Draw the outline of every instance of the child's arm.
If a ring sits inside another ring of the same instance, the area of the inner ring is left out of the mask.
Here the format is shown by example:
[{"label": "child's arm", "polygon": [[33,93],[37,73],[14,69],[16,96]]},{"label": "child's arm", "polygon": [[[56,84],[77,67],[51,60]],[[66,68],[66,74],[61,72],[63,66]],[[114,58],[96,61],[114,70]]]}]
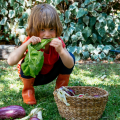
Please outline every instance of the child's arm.
[{"label": "child's arm", "polygon": [[13,65],[17,64],[24,56],[25,51],[27,50],[27,46],[31,43],[34,44],[38,44],[36,43],[41,42],[41,39],[38,37],[32,36],[29,40],[20,46],[12,52],[9,56],[7,60],[8,64],[12,66]]},{"label": "child's arm", "polygon": [[74,60],[73,59],[67,50],[67,49],[62,47],[62,42],[57,38],[56,38],[52,40],[50,44],[51,46],[55,47],[55,48],[59,55],[64,65],[68,68],[72,68],[74,65]]}]

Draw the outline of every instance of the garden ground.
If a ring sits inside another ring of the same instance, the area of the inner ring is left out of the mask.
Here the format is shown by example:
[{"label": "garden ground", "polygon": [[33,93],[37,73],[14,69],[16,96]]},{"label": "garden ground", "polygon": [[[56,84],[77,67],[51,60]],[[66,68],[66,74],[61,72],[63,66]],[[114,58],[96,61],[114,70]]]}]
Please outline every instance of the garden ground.
[{"label": "garden ground", "polygon": [[[89,60],[90,61],[79,61],[75,66],[70,78],[69,86],[92,86],[99,87],[108,91],[109,93],[108,101],[104,112],[100,119],[101,120],[120,120],[120,66],[119,61],[111,62],[106,61],[98,62],[93,61]],[[54,98],[53,93],[55,85],[55,80],[52,82],[46,85],[38,86],[34,87],[35,89],[35,94],[37,102],[37,105],[30,106],[23,103],[23,102],[21,94],[23,86],[23,85],[19,78],[17,71],[17,66],[10,66],[8,65],[6,60],[1,60],[0,63],[0,107],[2,107],[12,105],[18,105],[22,106],[25,110],[26,111],[26,115],[28,115],[32,109],[36,107],[39,107],[43,108],[42,115],[44,120],[64,120],[59,114]]]}]

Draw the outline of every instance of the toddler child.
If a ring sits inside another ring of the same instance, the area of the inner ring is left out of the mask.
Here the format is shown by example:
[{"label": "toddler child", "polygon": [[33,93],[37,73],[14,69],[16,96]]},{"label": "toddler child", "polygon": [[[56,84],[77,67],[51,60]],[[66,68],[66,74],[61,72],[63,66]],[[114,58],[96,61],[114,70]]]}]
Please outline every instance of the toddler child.
[{"label": "toddler child", "polygon": [[[28,26],[26,30],[28,36],[22,44],[21,46],[20,46],[12,52],[9,56],[7,61],[9,65],[13,65],[18,64],[18,70],[20,78],[22,81],[24,85],[22,92],[22,95],[24,103],[29,104],[31,105],[36,104],[35,93],[33,85],[34,86],[35,86],[47,84],[57,78],[56,83],[55,89],[57,89],[61,87],[62,86],[67,86],[68,84],[70,75],[73,69],[75,63],[75,59],[73,54],[67,51],[66,46],[62,39],[61,40],[60,36],[62,32],[62,25],[60,21],[59,17],[56,10],[50,5],[48,4],[42,4],[35,6],[31,11],[31,13],[28,19]],[[49,38],[53,38],[53,40],[45,45],[45,48],[38,50],[44,52],[44,61],[42,69],[40,70],[38,75],[34,78],[30,76],[25,76],[21,68],[21,64],[23,63],[27,52],[28,52],[27,47],[30,44],[34,45],[42,41],[40,40],[43,39],[51,39]]]}]

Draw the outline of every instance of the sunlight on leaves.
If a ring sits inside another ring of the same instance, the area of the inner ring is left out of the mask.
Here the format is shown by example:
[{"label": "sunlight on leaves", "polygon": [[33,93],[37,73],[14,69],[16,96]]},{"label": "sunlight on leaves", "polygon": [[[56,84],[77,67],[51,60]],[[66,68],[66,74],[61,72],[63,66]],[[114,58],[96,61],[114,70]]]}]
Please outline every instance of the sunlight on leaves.
[{"label": "sunlight on leaves", "polygon": [[0,105],[3,105],[4,104],[1,100],[0,103]]}]

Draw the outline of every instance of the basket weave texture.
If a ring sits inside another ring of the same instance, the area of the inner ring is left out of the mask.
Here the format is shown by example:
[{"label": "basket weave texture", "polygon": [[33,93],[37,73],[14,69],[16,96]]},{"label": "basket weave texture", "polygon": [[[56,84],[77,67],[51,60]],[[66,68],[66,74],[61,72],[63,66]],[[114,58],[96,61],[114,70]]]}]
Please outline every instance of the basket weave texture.
[{"label": "basket weave texture", "polygon": [[[67,102],[71,105],[70,106],[66,106],[64,102],[60,101],[60,100],[57,96],[57,92],[56,90],[53,92],[55,101],[57,105],[58,109],[60,115],[67,120],[98,120],[101,116],[102,115],[104,110],[105,110],[106,104],[108,100],[108,92],[102,89],[97,87],[85,86],[66,86],[66,88],[70,88],[74,90],[76,95],[81,94],[86,94],[86,92],[89,96],[80,97],[74,96],[66,96],[66,98]],[[99,95],[99,97],[93,97],[93,95]]]}]

